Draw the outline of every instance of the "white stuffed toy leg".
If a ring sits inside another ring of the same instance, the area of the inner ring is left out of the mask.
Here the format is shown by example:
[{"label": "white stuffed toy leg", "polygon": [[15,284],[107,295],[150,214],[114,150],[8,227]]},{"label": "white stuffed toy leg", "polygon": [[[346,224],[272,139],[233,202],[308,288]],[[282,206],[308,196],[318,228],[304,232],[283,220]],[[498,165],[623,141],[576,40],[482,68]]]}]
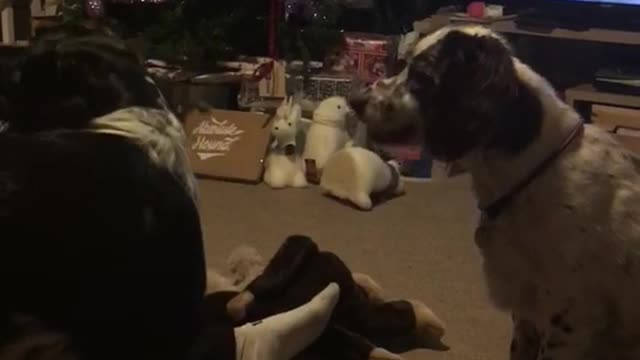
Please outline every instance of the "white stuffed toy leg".
[{"label": "white stuffed toy leg", "polygon": [[360,208],[364,210],[369,210],[373,208],[373,204],[371,199],[369,195],[368,194],[363,192],[361,192],[350,195],[350,201]]},{"label": "white stuffed toy leg", "polygon": [[290,174],[292,166],[285,156],[274,154],[272,154],[267,161],[267,164],[264,177],[264,182],[271,187],[276,189],[280,189],[289,186],[290,180],[288,179],[292,176]]},{"label": "white stuffed toy leg", "polygon": [[306,177],[302,169],[302,167],[299,167],[300,171],[297,171],[293,177],[292,183],[292,187],[299,188],[303,188],[308,186],[308,181],[307,183]]}]

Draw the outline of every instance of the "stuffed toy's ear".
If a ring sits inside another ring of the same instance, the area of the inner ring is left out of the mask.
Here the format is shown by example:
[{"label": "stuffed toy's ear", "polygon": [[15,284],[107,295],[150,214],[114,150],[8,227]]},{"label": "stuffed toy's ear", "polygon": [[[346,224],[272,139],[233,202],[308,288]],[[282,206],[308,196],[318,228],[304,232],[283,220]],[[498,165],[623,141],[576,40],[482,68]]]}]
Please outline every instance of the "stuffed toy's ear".
[{"label": "stuffed toy's ear", "polygon": [[282,102],[278,107],[276,110],[276,114],[275,115],[280,118],[285,118],[288,114],[288,103],[287,98],[284,98]]},{"label": "stuffed toy's ear", "polygon": [[296,104],[295,104],[293,105],[292,105],[290,117],[291,119],[295,119],[296,122],[300,120],[302,116],[302,111],[300,105]]}]

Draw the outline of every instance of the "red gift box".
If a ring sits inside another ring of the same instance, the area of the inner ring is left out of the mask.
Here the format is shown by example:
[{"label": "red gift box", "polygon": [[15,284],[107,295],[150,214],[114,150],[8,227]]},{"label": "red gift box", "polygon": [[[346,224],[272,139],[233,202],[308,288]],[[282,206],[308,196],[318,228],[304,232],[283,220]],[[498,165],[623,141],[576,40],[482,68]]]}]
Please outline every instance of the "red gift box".
[{"label": "red gift box", "polygon": [[394,37],[374,34],[360,33],[345,33],[345,39],[344,48],[337,60],[333,60],[327,61],[331,71],[343,74],[355,75],[359,80],[367,82],[372,82],[391,75],[395,62],[395,57],[397,50],[397,39]]}]

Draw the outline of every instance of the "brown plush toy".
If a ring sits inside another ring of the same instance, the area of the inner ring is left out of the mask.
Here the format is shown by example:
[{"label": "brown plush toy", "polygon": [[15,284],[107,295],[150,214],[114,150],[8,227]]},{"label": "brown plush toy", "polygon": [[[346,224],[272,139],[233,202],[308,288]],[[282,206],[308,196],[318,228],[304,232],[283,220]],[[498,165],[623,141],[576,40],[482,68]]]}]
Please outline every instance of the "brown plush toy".
[{"label": "brown plush toy", "polygon": [[[340,298],[327,329],[309,348],[299,355],[299,359],[324,359],[347,360],[384,359],[397,360],[401,357],[389,351],[402,352],[418,348],[446,349],[441,340],[445,330],[442,321],[422,302],[411,300],[386,301],[381,288],[375,281],[365,274],[353,274],[339,257],[332,253],[319,250],[318,246],[309,238],[304,236],[292,236],[287,239],[267,265],[263,268],[257,254],[245,251],[246,258],[236,258],[232,272],[239,276],[235,284],[228,282],[226,288],[221,283],[221,277],[214,273],[209,276],[216,285],[208,290],[220,301],[226,301],[227,316],[238,325],[254,321],[293,309],[307,302],[333,281],[340,286]],[[233,289],[240,283],[240,289]]]}]

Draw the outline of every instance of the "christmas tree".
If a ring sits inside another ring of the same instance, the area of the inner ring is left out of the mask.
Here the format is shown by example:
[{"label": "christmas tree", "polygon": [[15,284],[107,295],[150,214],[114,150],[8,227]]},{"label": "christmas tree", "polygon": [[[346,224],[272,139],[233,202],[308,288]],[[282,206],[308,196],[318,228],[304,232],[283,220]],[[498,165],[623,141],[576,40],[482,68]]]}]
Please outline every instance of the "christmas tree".
[{"label": "christmas tree", "polygon": [[[184,66],[195,71],[215,71],[218,61],[235,59],[238,55],[257,56],[277,55],[286,59],[321,60],[326,52],[340,43],[342,36],[336,24],[341,9],[335,0],[236,0],[232,1],[188,0],[146,1],[136,0],[65,0],[63,4],[63,16],[66,22],[84,21],[89,17],[114,29],[118,34],[126,38],[140,36],[145,40],[145,56]],[[274,54],[270,52],[270,41],[278,51]],[[274,38],[269,37],[271,29]]]},{"label": "christmas tree", "polygon": [[341,12],[341,8],[337,0],[284,0],[284,20],[280,22],[279,45],[282,57],[287,60],[302,60],[305,64],[312,60],[322,61],[327,53],[342,44],[343,36],[337,25]]}]

